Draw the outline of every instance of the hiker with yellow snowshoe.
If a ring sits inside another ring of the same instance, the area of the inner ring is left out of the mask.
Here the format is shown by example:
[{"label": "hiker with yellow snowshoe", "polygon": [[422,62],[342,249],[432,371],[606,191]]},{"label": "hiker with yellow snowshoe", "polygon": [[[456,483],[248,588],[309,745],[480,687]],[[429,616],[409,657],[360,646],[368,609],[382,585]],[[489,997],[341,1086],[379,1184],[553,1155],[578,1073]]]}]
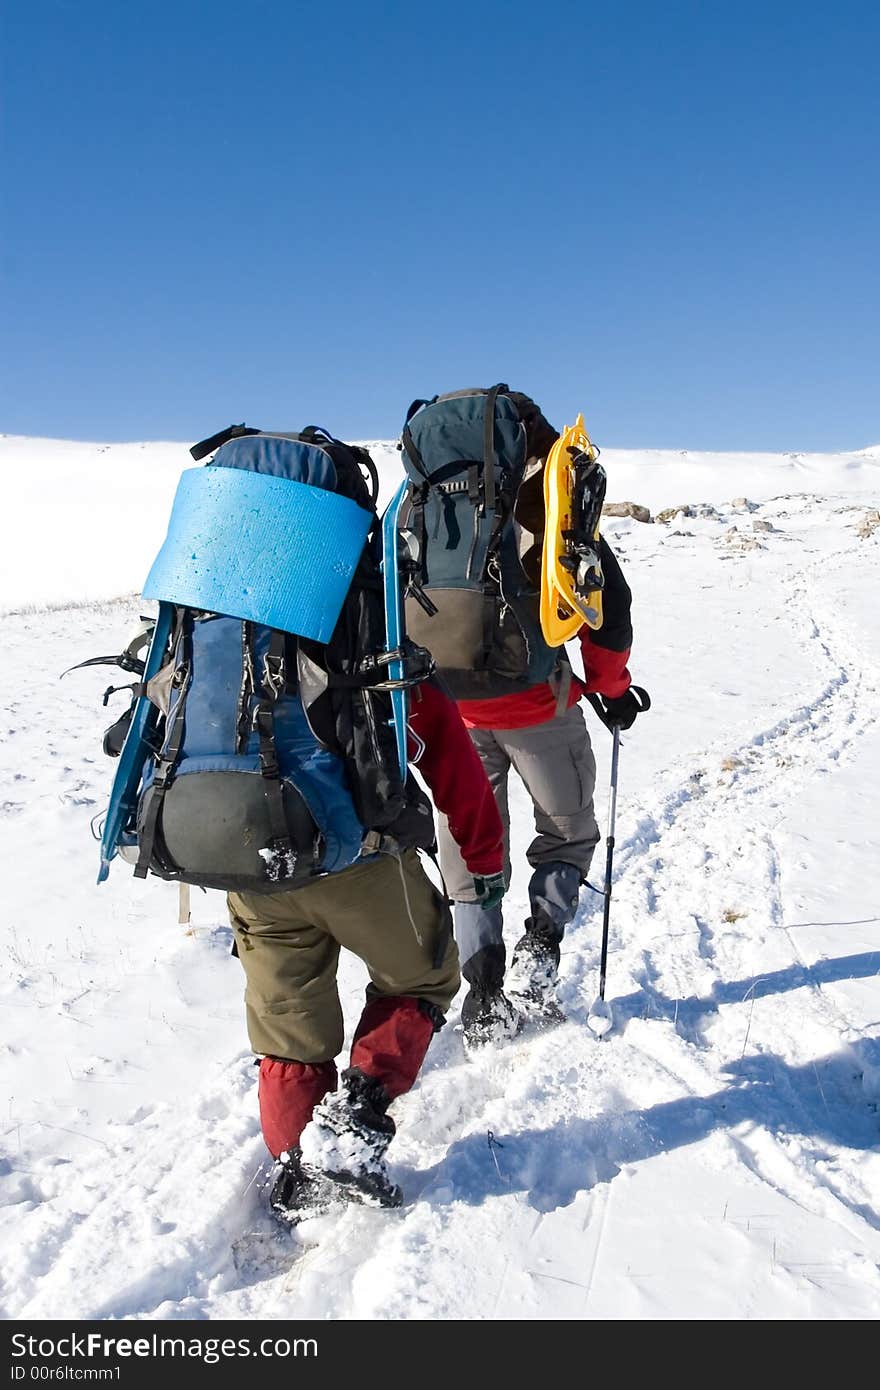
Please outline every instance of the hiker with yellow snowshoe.
[{"label": "hiker with yellow snowshoe", "polygon": [[[447,823],[439,831],[441,867],[454,908],[455,930],[467,992],[460,1011],[466,1044],[475,1047],[516,1035],[527,1016],[544,1023],[560,1018],[556,994],[561,940],[574,917],[599,835],[594,809],[595,762],[579,701],[587,695],[608,727],[629,728],[649,702],[644,692],[632,690],[628,662],[632,639],[630,591],[611,548],[597,530],[605,482],[590,443],[566,444],[558,476],[569,484],[568,509],[553,506],[552,564],[545,563],[548,511],[545,484],[548,458],[563,441],[530,397],[502,386],[453,392],[411,405],[399,445],[411,490],[401,518],[420,560],[420,583],[405,603],[409,635],[431,651],[439,672],[456,701],[493,788],[505,828],[505,869],[478,894]],[[529,911],[507,972],[501,897],[511,878],[508,779],[511,768],[520,776],[532,802],[536,834],[527,851]],[[564,643],[576,635],[584,664],[584,679],[573,673]],[[549,616],[569,618],[577,614],[564,639],[556,640]],[[542,597],[542,577],[557,581]],[[551,633],[549,642],[542,626],[542,609]]]}]

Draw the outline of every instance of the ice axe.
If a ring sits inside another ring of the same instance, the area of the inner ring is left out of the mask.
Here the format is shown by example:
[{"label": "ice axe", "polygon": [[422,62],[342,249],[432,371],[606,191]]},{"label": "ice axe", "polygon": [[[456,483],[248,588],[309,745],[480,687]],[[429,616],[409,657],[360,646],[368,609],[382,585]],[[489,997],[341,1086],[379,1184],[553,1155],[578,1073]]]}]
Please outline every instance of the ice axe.
[{"label": "ice axe", "polygon": [[[609,725],[602,706],[597,696],[588,694],[589,701],[604,724],[611,729],[613,740],[609,796],[608,825],[606,844],[606,867],[603,894],[604,899],[603,924],[598,993],[591,1006],[587,1021],[592,1032],[600,1038],[606,1035],[614,1025],[611,1010],[605,999],[605,991],[612,885],[612,872],[614,845],[620,737],[620,725]],[[650,708],[650,699],[645,691],[638,687],[632,687],[643,712]]]}]

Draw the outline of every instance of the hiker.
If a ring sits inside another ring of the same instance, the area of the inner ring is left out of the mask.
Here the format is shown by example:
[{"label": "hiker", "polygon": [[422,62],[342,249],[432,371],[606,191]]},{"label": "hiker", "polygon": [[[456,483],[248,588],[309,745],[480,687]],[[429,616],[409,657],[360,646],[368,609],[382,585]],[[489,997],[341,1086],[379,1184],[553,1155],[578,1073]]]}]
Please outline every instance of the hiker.
[{"label": "hiker", "polygon": [[[474,898],[496,903],[504,889],[501,820],[486,776],[454,702],[435,679],[430,655],[396,631],[403,563],[396,531],[377,516],[378,476],[368,452],[311,427],[297,434],[275,434],[233,425],[190,449],[206,467],[183,471],[167,534],[142,592],[160,604],[145,657],[139,639],[113,662],[137,674],[130,707],[104,744],[120,760],[102,832],[101,880],[117,852],[135,863],[135,873],[226,891],[235,946],[245,973],[246,1029],[259,1062],[258,1100],[263,1137],[275,1161],[269,1205],[285,1221],[319,1208],[336,1193],[383,1205],[398,1205],[402,1194],[386,1173],[385,1154],[395,1129],[388,1106],[412,1086],[461,981],[448,901],[432,883],[418,855],[436,850],[432,804],[408,765],[416,762],[470,875]],[[371,980],[339,1089],[336,1062],[345,1034],[335,976],[342,947],[364,960]]]},{"label": "hiker", "polygon": [[410,508],[404,519],[422,546],[422,593],[406,605],[409,634],[429,649],[458,706],[491,783],[504,824],[506,884],[511,878],[507,777],[513,767],[532,801],[536,834],[527,851],[529,912],[505,978],[506,953],[501,902],[480,900],[443,817],[438,833],[442,873],[454,907],[455,930],[467,992],[460,1009],[465,1041],[472,1048],[515,1035],[528,1015],[545,1022],[561,1018],[556,997],[561,938],[574,917],[599,835],[593,804],[595,762],[579,701],[587,694],[597,698],[600,715],[609,727],[629,728],[646,704],[630,690],[631,595],[616,558],[604,538],[600,540],[603,621],[597,630],[585,624],[578,634],[585,679],[573,673],[565,647],[551,648],[543,637],[538,616],[544,513],[543,467],[558,434],[532,399],[503,385],[488,390],[466,390],[412,403],[401,440],[404,465],[411,480]]},{"label": "hiker", "polygon": [[[245,971],[247,1028],[252,1049],[260,1055],[259,1102],[262,1132],[269,1151],[280,1163],[270,1202],[280,1216],[318,1210],[332,1193],[324,1177],[358,1188],[358,1195],[385,1205],[398,1205],[401,1191],[388,1181],[383,1157],[396,1129],[387,1106],[413,1086],[428,1048],[460,986],[459,966],[446,903],[425,872],[414,848],[399,854],[383,853],[297,889],[273,894],[230,893],[228,903],[239,956]],[[410,714],[410,749],[466,869],[475,900],[502,883],[502,825],[484,771],[455,706],[436,681],[430,679],[414,688]],[[335,980],[341,946],[365,961],[371,980],[339,1091],[335,1059],[343,1046],[343,1018]]]}]

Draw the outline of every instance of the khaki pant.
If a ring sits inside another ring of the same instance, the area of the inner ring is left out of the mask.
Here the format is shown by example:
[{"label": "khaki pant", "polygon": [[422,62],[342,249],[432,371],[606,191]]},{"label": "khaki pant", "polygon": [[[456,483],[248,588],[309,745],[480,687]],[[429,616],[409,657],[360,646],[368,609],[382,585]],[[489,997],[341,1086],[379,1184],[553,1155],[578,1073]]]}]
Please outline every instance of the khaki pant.
[{"label": "khaki pant", "polygon": [[228,894],[230,919],[247,980],[245,998],[248,1035],[255,1053],[313,1064],[334,1059],[344,1043],[344,1026],[336,979],[340,947],[345,947],[365,962],[370,976],[369,997],[414,996],[446,1012],[460,984],[458,953],[452,937],[446,904],[423,870],[416,850],[406,850],[400,858],[384,854],[296,889],[270,894]]}]

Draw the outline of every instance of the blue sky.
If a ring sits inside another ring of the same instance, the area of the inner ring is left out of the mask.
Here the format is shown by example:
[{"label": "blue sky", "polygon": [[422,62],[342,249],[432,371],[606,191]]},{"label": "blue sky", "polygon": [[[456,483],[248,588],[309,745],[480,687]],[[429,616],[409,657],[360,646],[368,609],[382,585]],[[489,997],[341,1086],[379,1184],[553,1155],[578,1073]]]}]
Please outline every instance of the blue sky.
[{"label": "blue sky", "polygon": [[880,441],[878,371],[880,204],[877,74],[880,9],[875,3],[681,3],[518,3],[301,3],[278,0],[7,0],[2,13],[2,383],[0,431],[83,439],[197,439],[234,420],[285,429],[316,421],[349,438],[393,437],[412,397],[503,379],[535,396],[560,426],[582,409],[598,443],[610,446],[800,449],[856,448]]}]

